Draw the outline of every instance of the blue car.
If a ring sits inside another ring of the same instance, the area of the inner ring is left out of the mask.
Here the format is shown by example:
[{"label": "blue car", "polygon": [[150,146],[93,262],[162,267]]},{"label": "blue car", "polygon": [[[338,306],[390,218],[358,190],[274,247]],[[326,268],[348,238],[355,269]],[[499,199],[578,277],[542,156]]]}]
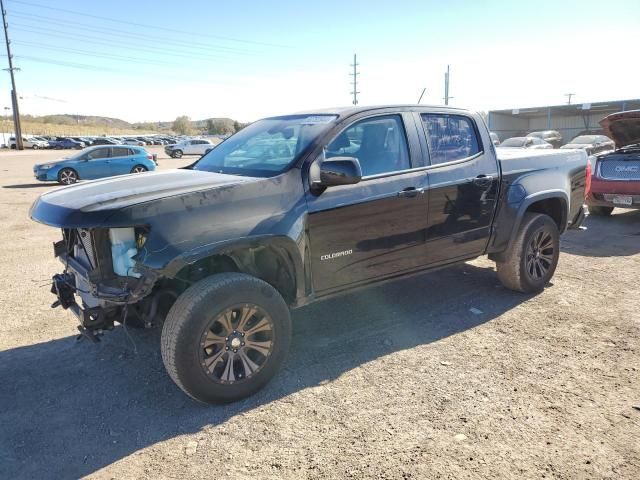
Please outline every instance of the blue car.
[{"label": "blue car", "polygon": [[56,181],[62,184],[69,185],[85,179],[96,179],[118,175],[143,172],[155,170],[156,164],[152,155],[143,148],[132,146],[96,146],[87,148],[70,157],[44,164],[34,165],[33,170],[36,179],[42,181]]},{"label": "blue car", "polygon": [[67,138],[59,138],[55,140],[49,141],[49,147],[55,149],[81,149],[85,147],[85,144],[82,142]]}]

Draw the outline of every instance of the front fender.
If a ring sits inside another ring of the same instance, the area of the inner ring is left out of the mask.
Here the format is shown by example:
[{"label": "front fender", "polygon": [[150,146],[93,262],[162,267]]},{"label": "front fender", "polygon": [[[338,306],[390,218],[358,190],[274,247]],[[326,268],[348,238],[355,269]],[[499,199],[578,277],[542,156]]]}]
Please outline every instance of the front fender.
[{"label": "front fender", "polygon": [[225,255],[233,257],[234,252],[263,248],[275,248],[284,253],[295,282],[296,298],[303,298],[306,292],[305,281],[305,266],[303,258],[303,253],[296,242],[291,238],[284,235],[266,234],[254,236],[237,238],[200,246],[191,250],[184,252],[168,262],[167,266],[159,272],[162,276],[173,278],[185,267],[204,259],[219,255]]}]

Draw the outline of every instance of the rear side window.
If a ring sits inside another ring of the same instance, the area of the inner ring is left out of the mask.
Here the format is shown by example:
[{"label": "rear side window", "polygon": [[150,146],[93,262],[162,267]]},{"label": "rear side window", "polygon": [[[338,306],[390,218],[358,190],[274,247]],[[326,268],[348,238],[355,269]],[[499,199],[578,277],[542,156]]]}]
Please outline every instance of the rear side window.
[{"label": "rear side window", "polygon": [[347,156],[358,158],[361,167],[363,176],[367,176],[404,170],[411,168],[408,152],[406,136],[401,117],[397,115],[373,117],[356,122],[338,135],[327,147],[326,157]]},{"label": "rear side window", "polygon": [[459,160],[472,156],[480,152],[479,143],[475,129],[471,120],[467,117],[457,115],[435,114],[421,114],[429,145],[431,164],[439,164]]},{"label": "rear side window", "polygon": [[130,151],[130,149],[123,147],[113,147],[112,150],[112,157],[121,157],[128,156]]}]

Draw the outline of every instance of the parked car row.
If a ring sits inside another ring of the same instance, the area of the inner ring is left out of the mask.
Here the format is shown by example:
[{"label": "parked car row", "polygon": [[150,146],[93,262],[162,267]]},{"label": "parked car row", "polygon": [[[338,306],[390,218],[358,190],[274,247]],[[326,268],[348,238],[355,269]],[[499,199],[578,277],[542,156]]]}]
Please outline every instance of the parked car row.
[{"label": "parked car row", "polygon": [[[186,138],[166,135],[153,135],[151,136],[101,136],[97,137],[79,136],[68,136],[64,137],[52,136],[23,136],[22,140],[24,148],[39,149],[44,149],[48,148],[57,149],[81,149],[88,146],[101,145],[132,145],[137,146],[160,145],[176,144]],[[15,137],[9,137],[8,147],[12,149],[16,149],[16,141]]]},{"label": "parked car row", "polygon": [[492,138],[495,146],[501,148],[540,149],[551,149],[555,148],[570,149],[580,149],[585,151],[588,155],[592,155],[615,150],[615,142],[605,135],[595,134],[583,134],[579,135],[566,144],[562,145],[562,137],[559,132],[550,130],[529,133],[525,136],[520,136],[512,137],[500,142],[496,135]]}]

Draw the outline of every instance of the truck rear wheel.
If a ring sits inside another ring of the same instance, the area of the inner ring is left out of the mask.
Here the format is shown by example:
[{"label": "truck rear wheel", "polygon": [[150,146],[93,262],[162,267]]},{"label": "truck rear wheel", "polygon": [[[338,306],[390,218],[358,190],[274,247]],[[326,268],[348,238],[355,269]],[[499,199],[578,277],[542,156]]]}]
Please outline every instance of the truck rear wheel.
[{"label": "truck rear wheel", "polygon": [[239,273],[224,273],[211,276],[193,285],[180,296],[169,312],[162,331],[161,350],[163,361],[171,378],[183,391],[193,398],[204,403],[226,403],[249,396],[265,385],[277,372],[286,358],[291,339],[291,324],[289,310],[283,298],[272,286],[257,278]]},{"label": "truck rear wheel", "polygon": [[519,292],[528,293],[541,291],[553,276],[558,262],[559,254],[559,232],[556,224],[548,215],[532,213],[525,213],[520,228],[514,241],[507,251],[503,260],[497,262],[497,271],[499,279],[505,287]]},{"label": "truck rear wheel", "polygon": [[599,206],[588,206],[589,213],[593,215],[602,216],[610,216],[614,208],[613,207]]}]

